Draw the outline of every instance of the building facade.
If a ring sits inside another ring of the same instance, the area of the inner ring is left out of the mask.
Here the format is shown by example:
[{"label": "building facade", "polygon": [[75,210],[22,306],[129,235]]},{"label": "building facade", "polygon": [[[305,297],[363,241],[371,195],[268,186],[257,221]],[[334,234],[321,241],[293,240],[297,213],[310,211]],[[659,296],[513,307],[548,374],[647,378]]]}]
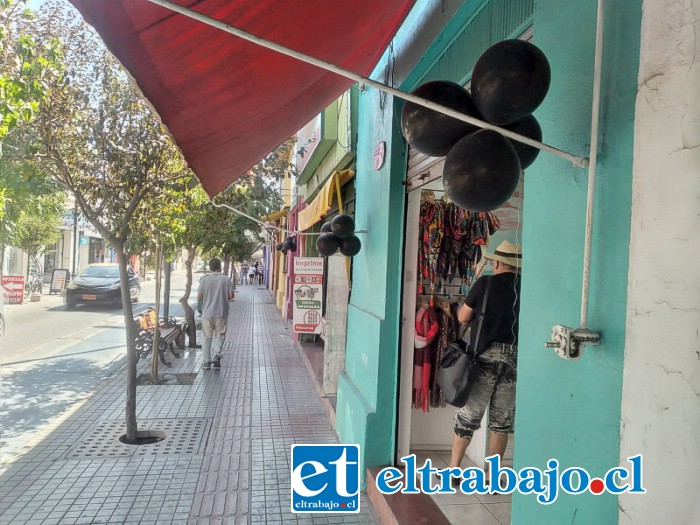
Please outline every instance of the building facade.
[{"label": "building facade", "polygon": [[[599,133],[600,138],[593,217],[588,327],[602,336],[600,345],[586,347],[580,360],[566,361],[545,347],[554,325],[580,326],[588,171],[543,151],[524,176],[520,224],[523,255],[514,467],[545,467],[548,459],[557,458],[563,467],[580,466],[599,477],[634,454],[644,454],[645,496],[603,494],[561,495],[553,505],[541,505],[533,496],[513,495],[512,523],[688,523],[699,517],[694,495],[700,487],[700,477],[693,471],[700,454],[695,434],[700,426],[698,335],[699,277],[685,264],[670,261],[692,261],[698,249],[698,192],[700,84],[697,78],[697,6],[692,2],[605,1]],[[354,257],[344,372],[339,376],[336,424],[341,441],[361,444],[365,467],[395,463],[405,417],[401,415],[401,324],[412,315],[402,309],[405,284],[415,277],[415,262],[404,260],[409,152],[400,130],[401,102],[369,87],[360,91],[356,177],[356,225],[366,232],[361,253]],[[483,50],[505,38],[528,38],[547,55],[553,73],[549,93],[535,114],[543,129],[544,141],[576,155],[590,155],[597,2],[483,0],[479,1],[418,3],[371,77],[409,91],[429,80],[444,79],[468,85],[472,68]],[[386,162],[376,170],[373,155],[382,141],[386,147]]]}]

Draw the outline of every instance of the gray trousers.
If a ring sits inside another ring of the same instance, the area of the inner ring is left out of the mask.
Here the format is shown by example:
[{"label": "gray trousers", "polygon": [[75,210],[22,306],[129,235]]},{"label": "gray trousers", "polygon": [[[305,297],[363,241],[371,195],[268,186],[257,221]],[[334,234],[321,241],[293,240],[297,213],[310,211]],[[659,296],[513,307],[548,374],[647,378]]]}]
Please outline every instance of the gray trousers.
[{"label": "gray trousers", "polygon": [[505,433],[513,432],[515,409],[515,397],[517,377],[516,369],[517,365],[517,346],[500,343],[492,343],[479,357],[481,366],[475,375],[474,382],[465,405],[457,410],[454,419],[454,433],[461,438],[471,438],[474,432],[479,429],[487,406],[489,406],[489,429],[494,432]]}]

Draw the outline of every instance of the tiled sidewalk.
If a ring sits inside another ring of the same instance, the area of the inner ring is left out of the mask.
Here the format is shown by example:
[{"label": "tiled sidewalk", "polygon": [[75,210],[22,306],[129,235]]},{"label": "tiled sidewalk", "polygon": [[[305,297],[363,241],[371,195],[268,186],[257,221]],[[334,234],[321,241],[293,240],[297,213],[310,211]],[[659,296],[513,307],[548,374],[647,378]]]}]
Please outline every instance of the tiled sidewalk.
[{"label": "tiled sidewalk", "polygon": [[[293,514],[290,510],[289,453],[293,443],[335,443],[337,439],[289,331],[285,328],[268,292],[255,286],[240,287],[229,318],[229,327],[220,371],[200,371],[201,354],[184,351],[167,374],[199,372],[192,385],[138,386],[137,391],[137,414],[140,430],[162,430],[170,437],[159,444],[135,447],[121,444],[117,438],[124,433],[125,371],[120,371],[107,381],[100,390],[54,431],[0,475],[0,524],[176,523],[289,524],[375,523],[368,500],[363,494],[361,514]],[[151,362],[140,363],[140,373],[146,371]]]}]

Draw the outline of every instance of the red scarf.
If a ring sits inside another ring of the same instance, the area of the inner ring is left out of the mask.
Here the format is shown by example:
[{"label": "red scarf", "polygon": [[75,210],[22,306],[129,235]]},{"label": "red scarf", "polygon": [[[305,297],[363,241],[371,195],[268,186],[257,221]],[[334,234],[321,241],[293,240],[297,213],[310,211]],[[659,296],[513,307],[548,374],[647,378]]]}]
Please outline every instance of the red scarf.
[{"label": "red scarf", "polygon": [[422,408],[425,412],[429,411],[430,382],[433,357],[434,359],[433,343],[439,331],[439,326],[437,312],[435,308],[431,307],[429,308],[421,307],[416,314],[414,347],[413,398],[413,404],[414,408]]}]

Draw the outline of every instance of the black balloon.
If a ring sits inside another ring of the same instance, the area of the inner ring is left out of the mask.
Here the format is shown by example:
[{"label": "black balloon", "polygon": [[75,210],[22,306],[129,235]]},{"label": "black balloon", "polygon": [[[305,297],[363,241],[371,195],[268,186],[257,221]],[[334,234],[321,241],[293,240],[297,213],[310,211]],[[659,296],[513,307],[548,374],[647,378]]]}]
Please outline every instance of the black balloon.
[{"label": "black balloon", "polygon": [[339,248],[341,241],[342,240],[332,233],[324,233],[317,238],[316,244],[316,248],[319,253],[324,256],[330,256],[336,253]]},{"label": "black balloon", "polygon": [[452,148],[446,157],[443,172],[443,184],[446,194],[456,205],[471,211],[489,211],[497,208],[507,201],[516,189],[520,173],[520,166],[517,154],[509,141],[500,133],[490,130],[480,130],[465,137]]},{"label": "black balloon", "polygon": [[330,222],[325,222],[321,227],[320,231],[325,233],[329,233],[332,232],[331,222],[329,221]]},{"label": "black balloon", "polygon": [[[522,119],[504,127],[504,128],[532,139],[541,142],[542,140],[542,131],[538,122],[534,116],[530,115]],[[539,154],[540,150],[534,147],[526,145],[513,139],[508,139],[513,146],[519,158],[522,171],[532,164]]]},{"label": "black balloon", "polygon": [[354,233],[355,227],[354,219],[349,215],[344,214],[340,214],[335,216],[331,222],[331,227],[334,234],[340,238],[344,238],[348,237]]},{"label": "black balloon", "polygon": [[343,255],[352,257],[358,254],[361,248],[361,241],[357,236],[353,235],[341,240],[340,251]]},{"label": "black balloon", "polygon": [[291,250],[292,252],[296,252],[297,250],[297,246],[296,237],[290,236],[285,239],[284,244],[286,248],[286,250]]},{"label": "black balloon", "polygon": [[[453,145],[457,143],[461,138],[478,128],[472,125],[411,102],[406,102],[402,110],[401,123],[403,134],[407,141],[416,149],[425,155],[440,157],[445,156]],[[481,119],[470,94],[465,88],[453,82],[447,81],[433,81],[421,85],[411,93],[470,116]]]},{"label": "black balloon", "polygon": [[488,121],[498,125],[510,124],[532,113],[543,101],[549,89],[551,74],[549,62],[543,52],[531,43],[520,40],[504,40],[492,46],[483,53],[475,65],[472,76],[471,89],[472,96],[478,110]]}]

